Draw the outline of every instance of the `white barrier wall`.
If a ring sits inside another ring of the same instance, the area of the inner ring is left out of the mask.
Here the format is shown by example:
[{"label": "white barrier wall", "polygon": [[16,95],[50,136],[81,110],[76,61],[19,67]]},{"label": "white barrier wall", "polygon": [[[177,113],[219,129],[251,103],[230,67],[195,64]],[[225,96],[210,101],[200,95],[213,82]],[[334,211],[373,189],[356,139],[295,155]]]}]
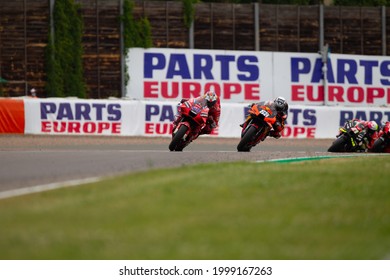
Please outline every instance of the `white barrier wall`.
[{"label": "white barrier wall", "polygon": [[[24,99],[25,125],[24,133],[29,134],[72,135],[102,135],[143,136],[164,136],[169,137],[172,129],[171,124],[177,111],[177,101],[156,101],[112,100],[92,100],[49,98],[47,99]],[[337,107],[290,105],[289,114],[286,127],[283,136],[289,138],[334,138],[339,128],[348,119],[355,118],[375,120],[379,123],[390,120],[390,108],[376,107],[363,108],[357,107]],[[245,104],[223,102],[219,128],[214,136],[239,138],[241,129],[238,125],[244,121],[248,108]]]},{"label": "white barrier wall", "polygon": [[129,71],[130,80],[126,93],[126,97],[139,100],[172,101],[186,98],[195,97],[209,89],[214,89],[225,103],[248,103],[263,100],[271,100],[278,96],[284,96],[290,105],[307,105],[311,106],[330,105],[361,107],[369,106],[376,107],[390,105],[390,58],[382,56],[364,56],[337,54],[328,54],[326,78],[324,80],[322,56],[317,53],[294,53],[241,51],[151,48],[150,49],[132,48],[129,52],[127,63]]}]

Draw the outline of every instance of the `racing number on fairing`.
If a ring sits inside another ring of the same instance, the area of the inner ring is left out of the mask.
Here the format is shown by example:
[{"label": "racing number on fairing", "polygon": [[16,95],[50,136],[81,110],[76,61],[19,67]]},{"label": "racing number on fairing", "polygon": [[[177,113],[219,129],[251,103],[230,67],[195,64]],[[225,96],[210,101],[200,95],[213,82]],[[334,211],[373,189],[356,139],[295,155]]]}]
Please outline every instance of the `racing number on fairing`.
[{"label": "racing number on fairing", "polygon": [[264,116],[265,117],[269,117],[270,115],[266,110],[262,109],[259,113],[259,114]]}]

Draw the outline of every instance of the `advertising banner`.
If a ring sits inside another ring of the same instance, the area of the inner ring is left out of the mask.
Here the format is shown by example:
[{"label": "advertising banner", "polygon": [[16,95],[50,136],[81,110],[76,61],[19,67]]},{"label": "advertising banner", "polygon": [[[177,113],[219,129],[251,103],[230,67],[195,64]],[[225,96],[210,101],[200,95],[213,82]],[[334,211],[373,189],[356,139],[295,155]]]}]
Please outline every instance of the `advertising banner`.
[{"label": "advertising banner", "polygon": [[246,103],[273,99],[279,96],[285,97],[289,104],[304,105],[331,105],[361,107],[368,106],[372,107],[385,106],[390,106],[390,61],[389,57],[328,54],[325,64],[321,55],[317,53],[297,53],[207,50],[181,49],[148,49],[132,48],[129,53],[127,63],[130,79],[126,92],[126,98],[141,100],[156,100],[167,101],[195,97],[210,89],[215,90],[220,97],[222,102],[233,103]]},{"label": "advertising banner", "polygon": [[178,100],[185,98],[197,97],[206,91],[212,89],[218,94],[223,102],[254,102],[272,98],[272,75],[272,52],[252,52],[217,50],[201,50],[150,48],[150,49],[133,48],[129,51],[127,62],[129,77],[129,82],[126,93],[126,98],[141,100]]},{"label": "advertising banner", "polygon": [[[329,54],[326,65],[323,64],[321,57],[315,54],[308,54],[274,53],[275,81],[275,93],[290,92],[289,97],[292,104],[330,105],[349,106],[377,106],[390,105],[390,60],[388,57],[376,56],[365,56],[338,54]],[[326,77],[325,82],[322,71],[324,66],[326,70]],[[289,65],[289,67],[282,66]]]},{"label": "advertising banner", "polygon": [[[171,137],[172,129],[172,123],[177,113],[178,101],[170,101],[107,100],[54,99],[25,99],[25,134],[67,135],[96,135],[129,136]],[[369,107],[365,108],[355,107],[292,105],[289,108],[286,126],[281,136],[288,138],[334,138],[339,128],[349,119],[356,118],[367,120],[374,120],[379,124],[386,121],[390,121],[390,108],[376,107]],[[244,122],[249,108],[247,104],[223,102],[221,106],[221,115],[218,129],[211,135],[205,137],[216,137],[239,138],[241,134],[240,124]]]},{"label": "advertising banner", "polygon": [[0,133],[7,133],[24,134],[24,103],[22,99],[18,99],[0,98]]}]

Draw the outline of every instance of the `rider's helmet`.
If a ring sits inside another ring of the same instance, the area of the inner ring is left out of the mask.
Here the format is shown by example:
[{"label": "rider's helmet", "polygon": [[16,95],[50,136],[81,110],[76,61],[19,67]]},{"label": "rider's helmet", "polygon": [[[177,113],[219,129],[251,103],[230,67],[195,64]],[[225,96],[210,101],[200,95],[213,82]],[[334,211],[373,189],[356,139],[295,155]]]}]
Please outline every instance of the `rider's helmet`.
[{"label": "rider's helmet", "polygon": [[208,107],[210,108],[215,105],[218,99],[218,98],[217,94],[213,91],[207,91],[204,95],[204,99],[206,100],[207,106]]},{"label": "rider's helmet", "polygon": [[285,99],[286,98],[281,97],[277,97],[274,101],[275,107],[278,113],[282,115],[287,115],[288,109],[288,105]]},{"label": "rider's helmet", "polygon": [[377,123],[374,121],[369,121],[367,124],[368,132],[371,134],[377,131],[379,131],[379,127]]}]

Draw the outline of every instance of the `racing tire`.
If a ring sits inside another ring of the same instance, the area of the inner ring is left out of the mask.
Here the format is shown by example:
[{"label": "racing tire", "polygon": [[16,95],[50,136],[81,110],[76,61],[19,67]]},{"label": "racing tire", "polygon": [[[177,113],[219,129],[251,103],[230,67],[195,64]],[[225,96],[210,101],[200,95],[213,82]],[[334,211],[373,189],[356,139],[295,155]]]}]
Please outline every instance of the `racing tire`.
[{"label": "racing tire", "polygon": [[376,153],[382,153],[384,151],[385,143],[384,139],[380,138],[379,138],[377,139],[376,139],[370,151]]},{"label": "racing tire", "polygon": [[328,152],[347,152],[348,150],[346,138],[344,136],[340,136],[342,137],[337,138],[328,149]]},{"label": "racing tire", "polygon": [[177,132],[173,137],[169,146],[169,150],[172,151],[182,151],[184,147],[183,138],[186,133],[188,129],[189,128],[185,125],[182,125]]},{"label": "racing tire", "polygon": [[253,140],[257,132],[257,130],[254,126],[250,126],[246,131],[242,137],[238,145],[237,146],[237,151],[240,152],[248,152],[250,151],[252,147],[249,143]]}]

